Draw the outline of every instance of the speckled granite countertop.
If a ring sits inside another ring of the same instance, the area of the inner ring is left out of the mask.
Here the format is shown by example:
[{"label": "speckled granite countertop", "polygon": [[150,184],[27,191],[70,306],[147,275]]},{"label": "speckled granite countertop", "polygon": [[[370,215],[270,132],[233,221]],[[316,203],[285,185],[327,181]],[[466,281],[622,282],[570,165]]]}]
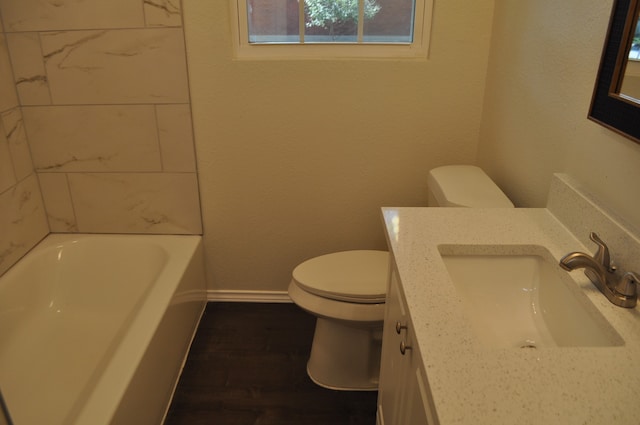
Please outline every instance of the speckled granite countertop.
[{"label": "speckled granite countertop", "polygon": [[571,272],[571,277],[606,320],[612,325],[625,342],[623,346],[603,347],[540,347],[536,349],[504,348],[488,348],[480,342],[472,331],[461,300],[449,276],[438,249],[438,245],[534,245],[546,247],[556,261],[571,251],[595,252],[595,246],[585,246],[547,209],[387,208],[383,212],[390,249],[396,262],[411,320],[422,356],[440,425],[465,424],[640,424],[640,314],[638,309],[625,309],[612,305],[580,271]]}]

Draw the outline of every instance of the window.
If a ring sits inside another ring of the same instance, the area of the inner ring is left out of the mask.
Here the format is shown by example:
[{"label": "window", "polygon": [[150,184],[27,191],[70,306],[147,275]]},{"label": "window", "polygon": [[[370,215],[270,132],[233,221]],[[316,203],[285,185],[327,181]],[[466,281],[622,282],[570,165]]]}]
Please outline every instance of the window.
[{"label": "window", "polygon": [[427,58],[433,0],[231,0],[237,17],[235,32],[237,54],[238,58],[290,58],[375,57],[379,58],[416,57]]},{"label": "window", "polygon": [[629,53],[629,59],[640,61],[640,18],[637,19],[635,31],[631,43],[631,47]]}]

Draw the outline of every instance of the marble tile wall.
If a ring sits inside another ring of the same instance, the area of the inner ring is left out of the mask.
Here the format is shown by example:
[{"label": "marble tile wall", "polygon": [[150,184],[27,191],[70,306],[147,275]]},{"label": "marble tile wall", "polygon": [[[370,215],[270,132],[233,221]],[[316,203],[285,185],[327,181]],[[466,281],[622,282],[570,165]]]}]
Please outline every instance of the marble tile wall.
[{"label": "marble tile wall", "polygon": [[[31,159],[38,176],[51,232],[201,234],[202,230],[189,97],[187,69],[180,0],[58,0],[51,2],[36,0],[0,0],[0,10],[15,86],[24,124],[29,141]],[[8,110],[6,120],[15,121],[16,117]],[[16,153],[18,164],[27,161]]]},{"label": "marble tile wall", "polygon": [[0,24],[0,276],[45,236],[49,231],[39,184],[31,159],[22,116],[14,83],[5,35]]}]

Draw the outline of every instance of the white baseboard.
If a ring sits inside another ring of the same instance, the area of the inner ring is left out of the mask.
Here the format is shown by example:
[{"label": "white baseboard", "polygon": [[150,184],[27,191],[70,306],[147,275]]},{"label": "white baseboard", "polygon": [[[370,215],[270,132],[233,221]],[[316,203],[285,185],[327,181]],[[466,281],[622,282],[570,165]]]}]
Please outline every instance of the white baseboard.
[{"label": "white baseboard", "polygon": [[268,303],[292,303],[287,291],[260,291],[238,290],[207,290],[207,301],[222,302],[245,302]]}]

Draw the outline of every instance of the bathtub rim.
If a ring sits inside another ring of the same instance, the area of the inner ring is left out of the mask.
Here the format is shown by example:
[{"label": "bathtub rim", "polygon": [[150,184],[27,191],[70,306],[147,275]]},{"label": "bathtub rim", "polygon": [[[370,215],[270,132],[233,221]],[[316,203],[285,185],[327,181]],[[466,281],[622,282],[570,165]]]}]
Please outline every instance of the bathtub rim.
[{"label": "bathtub rim", "polygon": [[[85,424],[89,425],[109,424],[116,412],[149,346],[170,304],[174,302],[174,298],[184,276],[196,255],[202,255],[202,237],[198,235],[158,235],[136,234],[96,234],[92,233],[70,234],[51,233],[44,238],[14,265],[18,264],[31,254],[36,254],[46,249],[81,239],[108,239],[124,242],[134,240],[157,244],[167,251],[168,259],[140,305],[140,310],[133,316],[129,325],[98,380],[89,393],[82,396],[86,401],[77,409],[69,412],[67,418],[75,425]],[[206,292],[204,287],[187,296],[194,301],[201,302],[203,311],[206,300]],[[202,278],[204,283],[204,269]]]}]

